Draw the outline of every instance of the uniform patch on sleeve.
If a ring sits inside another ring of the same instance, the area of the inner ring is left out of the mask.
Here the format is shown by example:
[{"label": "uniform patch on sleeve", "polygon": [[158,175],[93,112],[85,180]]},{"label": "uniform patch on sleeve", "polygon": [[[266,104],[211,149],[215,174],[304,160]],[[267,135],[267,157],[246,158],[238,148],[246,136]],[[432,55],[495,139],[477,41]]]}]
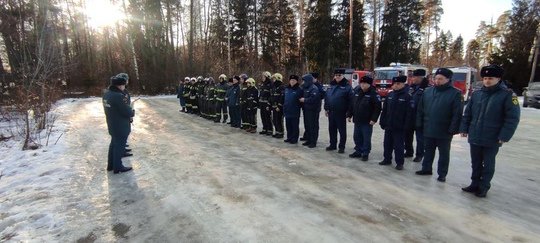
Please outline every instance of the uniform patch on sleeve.
[{"label": "uniform patch on sleeve", "polygon": [[512,99],[513,104],[515,105],[519,105],[518,97],[517,96],[513,96]]}]

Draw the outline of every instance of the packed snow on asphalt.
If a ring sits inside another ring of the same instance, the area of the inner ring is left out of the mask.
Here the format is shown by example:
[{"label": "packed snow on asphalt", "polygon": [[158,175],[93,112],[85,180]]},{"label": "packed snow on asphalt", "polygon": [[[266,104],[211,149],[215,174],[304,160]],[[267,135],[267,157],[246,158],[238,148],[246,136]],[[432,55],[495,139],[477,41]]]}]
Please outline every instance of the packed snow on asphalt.
[{"label": "packed snow on asphalt", "polygon": [[66,99],[59,102],[53,112],[59,115],[48,146],[29,151],[21,151],[21,140],[14,139],[1,143],[0,151],[0,242],[269,242],[538,242],[540,238],[540,146],[540,109],[522,108],[521,122],[513,139],[501,149],[497,161],[496,173],[488,197],[481,199],[459,190],[470,182],[469,147],[465,138],[453,137],[450,168],[446,183],[437,182],[436,176],[418,176],[413,173],[421,166],[407,158],[404,171],[376,164],[382,159],[382,130],[376,125],[373,138],[373,149],[368,162],[349,158],[347,154],[353,152],[352,123],[348,123],[348,137],[346,154],[324,151],[328,144],[327,119],[322,113],[319,145],[314,149],[284,143],[283,140],[257,134],[249,134],[221,123],[214,123],[195,116],[179,112],[178,100],[173,96],[144,97],[136,103],[136,114],[129,142],[135,156],[123,159],[125,165],[133,166],[133,171],[116,175],[106,171],[109,137],[100,98]]}]

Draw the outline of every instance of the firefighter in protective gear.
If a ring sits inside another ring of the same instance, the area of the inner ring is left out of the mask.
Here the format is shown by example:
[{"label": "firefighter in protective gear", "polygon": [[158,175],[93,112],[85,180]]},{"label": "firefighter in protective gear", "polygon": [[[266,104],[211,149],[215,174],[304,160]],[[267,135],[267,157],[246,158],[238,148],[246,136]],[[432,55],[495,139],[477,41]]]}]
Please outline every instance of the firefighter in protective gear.
[{"label": "firefighter in protective gear", "polygon": [[208,83],[206,87],[206,93],[205,91],[206,97],[206,101],[207,119],[214,120],[216,119],[216,112],[215,91],[215,83],[213,78],[209,76],[208,81]]},{"label": "firefighter in protective gear", "polygon": [[191,103],[192,112],[190,113],[194,114],[198,114],[199,113],[199,109],[197,95],[197,88],[199,84],[194,76],[191,80],[191,85],[189,91],[190,89],[189,95],[189,99]]},{"label": "firefighter in protective gear", "polygon": [[271,72],[266,71],[262,74],[264,79],[260,89],[259,106],[261,119],[263,126],[263,128],[260,134],[265,135],[273,135],[273,129],[271,115],[272,111],[271,110],[270,100],[272,91],[272,87]]},{"label": "firefighter in protective gear", "polygon": [[246,107],[247,101],[246,91],[247,89],[247,84],[246,82],[248,78],[247,74],[241,74],[240,77],[240,101],[241,121],[241,128],[245,130],[251,127],[248,125],[250,124],[246,121],[248,120],[247,115],[247,105]]},{"label": "firefighter in protective gear", "polygon": [[192,86],[192,82],[191,78],[187,77],[187,82],[185,82],[184,90],[183,92],[183,96],[186,101],[186,109],[187,113],[192,113],[192,103],[190,99],[190,91]]},{"label": "firefighter in protective gear", "polygon": [[228,118],[227,103],[225,99],[228,88],[229,87],[227,83],[227,77],[224,73],[219,76],[219,82],[215,87],[215,104],[216,110],[215,117],[214,121],[217,123],[221,121],[223,122],[221,123],[226,123]]},{"label": "firefighter in protective gear", "polygon": [[179,101],[181,108],[180,112],[186,112],[186,100],[184,97],[184,91],[185,87],[189,81],[189,78],[187,77],[183,80],[179,79],[179,84],[177,88],[177,97],[179,100]]},{"label": "firefighter in protective gear", "polygon": [[204,117],[204,109],[203,105],[204,101],[204,89],[206,85],[202,76],[199,76],[197,79],[197,88],[196,90],[197,102],[199,110],[199,116]]},{"label": "firefighter in protective gear", "polygon": [[279,138],[284,138],[284,132],[283,121],[284,117],[283,115],[284,93],[283,76],[279,73],[275,73],[272,77],[273,83],[271,93],[270,103],[272,108],[272,122],[275,129],[275,133],[272,137]]},{"label": "firefighter in protective gear", "polygon": [[247,121],[246,122],[248,127],[246,131],[251,133],[255,133],[257,128],[257,121],[256,117],[258,105],[259,101],[258,90],[255,86],[255,81],[253,78],[249,78],[246,82],[247,83],[247,87],[244,93],[244,94],[246,98],[246,113],[247,111],[246,117]]}]

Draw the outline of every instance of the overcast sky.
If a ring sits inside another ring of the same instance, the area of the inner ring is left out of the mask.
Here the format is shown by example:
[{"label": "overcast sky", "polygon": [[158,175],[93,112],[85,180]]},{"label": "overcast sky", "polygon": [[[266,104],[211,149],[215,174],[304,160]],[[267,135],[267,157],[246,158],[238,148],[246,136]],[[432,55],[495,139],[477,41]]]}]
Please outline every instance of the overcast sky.
[{"label": "overcast sky", "polygon": [[467,45],[468,41],[474,38],[477,29],[481,20],[490,23],[492,18],[494,23],[495,23],[497,19],[504,11],[512,9],[512,0],[442,0],[444,11],[441,21],[440,27],[445,31],[450,30],[455,39],[460,33],[464,40],[464,44]]}]

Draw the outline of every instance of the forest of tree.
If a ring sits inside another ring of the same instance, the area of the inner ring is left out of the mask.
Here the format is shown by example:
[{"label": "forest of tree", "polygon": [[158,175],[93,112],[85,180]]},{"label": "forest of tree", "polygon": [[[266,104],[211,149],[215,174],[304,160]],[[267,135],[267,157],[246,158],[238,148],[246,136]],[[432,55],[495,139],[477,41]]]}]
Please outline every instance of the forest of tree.
[{"label": "forest of tree", "polygon": [[[319,71],[327,78],[334,67],[349,67],[349,37],[352,32],[352,68],[372,70],[376,66],[384,66],[392,62],[421,63],[430,68],[452,65],[468,65],[476,68],[489,63],[502,64],[507,71],[506,78],[519,89],[527,85],[531,64],[531,52],[539,24],[540,0],[513,0],[513,8],[502,15],[492,23],[480,22],[476,38],[465,43],[462,37],[438,28],[444,9],[440,0],[353,0],[353,28],[350,30],[351,14],[349,0],[91,0],[0,0],[0,74],[2,91],[10,86],[23,87],[25,99],[43,100],[49,89],[60,88],[67,91],[81,91],[88,95],[99,95],[102,89],[108,85],[110,75],[126,71],[130,76],[130,90],[135,93],[154,94],[173,92],[178,79],[188,76],[218,76],[221,72],[228,75],[247,73],[260,80],[260,73],[265,70],[286,74]],[[117,12],[102,10],[110,15],[109,21],[97,27],[88,12],[89,5],[107,2],[102,8],[114,8]]]}]

